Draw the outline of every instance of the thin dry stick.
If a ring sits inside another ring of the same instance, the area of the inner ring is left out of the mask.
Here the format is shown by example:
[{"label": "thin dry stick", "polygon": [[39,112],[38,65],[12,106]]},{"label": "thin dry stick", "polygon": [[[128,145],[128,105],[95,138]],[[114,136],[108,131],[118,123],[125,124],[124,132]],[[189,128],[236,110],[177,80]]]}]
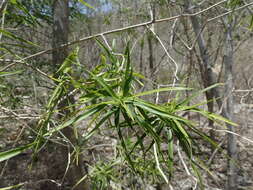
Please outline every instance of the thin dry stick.
[{"label": "thin dry stick", "polygon": [[42,75],[43,76],[47,78],[52,79],[52,77],[51,77],[39,69],[34,67],[21,59],[22,60],[15,60],[5,59],[7,60],[3,59],[0,59],[0,62],[14,62],[10,64],[1,69],[0,68],[0,72],[2,72],[13,66],[17,64],[25,64],[26,66],[31,68]]},{"label": "thin dry stick", "polygon": [[[214,130],[218,132],[224,132],[232,134],[241,138],[253,144],[253,140],[252,140],[248,138],[238,134],[239,133],[232,132],[227,130],[213,129]],[[206,127],[208,129],[212,129],[207,127]]]},{"label": "thin dry stick", "polygon": [[222,141],[221,141],[213,152],[208,161],[207,162],[207,166],[209,166],[212,162],[215,156],[222,145],[225,141],[226,140],[224,137]]},{"label": "thin dry stick", "polygon": [[176,31],[174,30],[176,30],[176,26],[178,19],[175,19],[175,20],[172,26],[171,31],[170,45],[170,46],[173,50],[174,39],[175,41],[175,35]]},{"label": "thin dry stick", "polygon": [[225,16],[236,11],[246,8],[252,5],[253,5],[253,2],[252,2],[250,3],[249,3],[243,6],[233,9],[222,14],[207,20],[207,22],[210,22],[217,19]]},{"label": "thin dry stick", "polygon": [[175,66],[175,70],[174,74],[175,78],[173,82],[173,86],[175,84],[177,80],[179,80],[177,75],[178,69],[178,65],[171,55],[169,53],[162,41],[159,37],[153,30],[148,27],[148,28],[153,34],[159,42],[162,47],[164,50],[166,54],[171,61]]},{"label": "thin dry stick", "polygon": [[112,50],[112,49],[104,35],[105,34],[101,34],[101,36],[103,39],[106,45],[109,49],[111,52]]},{"label": "thin dry stick", "polygon": [[70,166],[71,160],[70,150],[68,146],[68,160],[64,175],[63,176],[61,180],[61,187],[65,179]]},{"label": "thin dry stick", "polygon": [[253,89],[239,89],[235,90],[234,88],[233,92],[252,92],[253,90]]},{"label": "thin dry stick", "polygon": [[157,150],[156,146],[157,146],[155,142],[153,146],[155,158],[156,162],[157,168],[162,176],[168,185],[169,182],[166,176],[160,167],[159,158],[158,160]]},{"label": "thin dry stick", "polygon": [[1,69],[0,72],[2,72],[15,65],[19,63],[24,63],[22,61],[18,60],[4,59],[0,59],[0,62],[5,62],[6,63],[10,62],[12,63],[8,65]]},{"label": "thin dry stick", "polygon": [[191,174],[189,169],[186,164],[180,151],[179,141],[177,141],[178,153],[180,159],[182,163],[187,175],[192,178],[195,182],[194,188],[192,189],[196,189],[197,187],[197,179]]},{"label": "thin dry stick", "polygon": [[191,174],[185,162],[184,161],[184,160],[180,151],[179,142],[180,141],[177,141],[178,153],[180,159],[182,163],[187,175],[190,176],[191,176]]}]

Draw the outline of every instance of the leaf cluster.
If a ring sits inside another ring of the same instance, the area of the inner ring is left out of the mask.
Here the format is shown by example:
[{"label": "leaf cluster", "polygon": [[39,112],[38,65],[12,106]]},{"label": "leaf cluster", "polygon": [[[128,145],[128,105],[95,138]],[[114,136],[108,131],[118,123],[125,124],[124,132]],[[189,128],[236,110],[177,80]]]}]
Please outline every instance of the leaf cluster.
[{"label": "leaf cluster", "polygon": [[[167,176],[172,176],[174,171],[175,143],[178,141],[181,148],[187,157],[188,161],[196,175],[199,176],[195,155],[195,150],[198,148],[197,143],[192,136],[194,133],[214,146],[218,146],[208,136],[195,126],[194,122],[183,117],[181,113],[190,112],[194,112],[215,121],[233,123],[220,116],[198,109],[203,103],[193,105],[188,105],[192,99],[206,91],[217,86],[218,84],[192,94],[192,96],[185,98],[180,98],[180,92],[191,89],[184,87],[179,87],[161,88],[143,92],[138,92],[137,84],[141,84],[140,79],[145,78],[140,74],[135,72],[131,62],[129,43],[123,53],[117,53],[107,48],[104,44],[97,40],[103,51],[100,58],[100,62],[93,70],[88,70],[78,61],[78,49],[74,50],[66,59],[57,72],[57,78],[53,78],[57,84],[47,104],[45,113],[40,120],[38,127],[39,129],[37,137],[33,143],[20,148],[0,153],[0,160],[2,161],[17,155],[26,149],[33,147],[36,153],[51,137],[67,127],[71,127],[76,130],[82,125],[82,121],[88,121],[85,132],[79,137],[77,136],[79,144],[74,150],[85,149],[86,144],[101,130],[112,130],[119,142],[118,156],[124,159],[134,173],[142,175],[147,172],[139,160],[147,161],[150,157],[154,160],[145,168],[149,170],[151,166],[155,174],[159,175],[168,183]],[[156,104],[147,100],[144,96],[165,91],[175,91],[179,94],[175,99],[170,102],[163,104]],[[70,113],[60,121],[55,122],[55,117],[59,112],[58,108],[63,100],[67,100],[71,90],[79,91],[79,96],[75,103],[69,101],[67,105],[63,109],[68,109]],[[94,170],[99,175],[94,175],[103,184],[107,181],[113,180],[112,174],[110,169],[114,166],[107,168],[108,165],[102,165]],[[78,71],[82,74],[77,77],[74,73]],[[166,149],[162,148],[162,145],[166,145]],[[101,168],[105,171],[101,173]]]}]

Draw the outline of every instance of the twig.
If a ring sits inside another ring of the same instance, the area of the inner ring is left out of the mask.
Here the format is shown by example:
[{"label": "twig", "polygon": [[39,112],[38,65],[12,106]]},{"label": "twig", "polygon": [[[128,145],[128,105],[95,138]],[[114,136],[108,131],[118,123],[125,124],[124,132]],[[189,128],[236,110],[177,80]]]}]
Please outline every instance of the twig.
[{"label": "twig", "polygon": [[240,89],[236,89],[238,90],[233,90],[233,92],[252,92],[253,90],[253,89],[246,89],[244,90]]},{"label": "twig", "polygon": [[173,43],[174,45],[176,30],[175,32],[176,28],[176,24],[178,20],[179,19],[175,19],[175,20],[172,26],[171,31],[170,45],[170,46],[173,50]]},{"label": "twig", "polygon": [[61,187],[65,179],[70,166],[71,161],[71,157],[69,147],[68,145],[68,160],[66,168],[63,176],[61,180]]},{"label": "twig", "polygon": [[191,174],[185,162],[184,161],[184,160],[180,151],[179,145],[179,141],[177,141],[178,153],[180,159],[182,163],[187,175],[190,176],[191,176]]},{"label": "twig", "polygon": [[0,72],[2,72],[15,65],[19,63],[22,64],[24,64],[29,67],[36,71],[47,78],[50,78],[48,79],[52,80],[52,77],[51,77],[39,69],[34,67],[31,65],[27,63],[23,60],[22,59],[20,60],[2,59],[0,59],[0,62],[14,62],[10,64],[1,69],[0,68]]},{"label": "twig", "polygon": [[105,34],[101,34],[101,36],[103,39],[106,45],[109,49],[111,52],[112,50],[112,49],[104,35]]},{"label": "twig", "polygon": [[246,8],[252,5],[253,5],[253,2],[249,3],[245,5],[234,9],[226,12],[222,14],[207,20],[207,22],[210,22],[217,19],[225,16],[233,12]]},{"label": "twig", "polygon": [[157,146],[155,142],[153,146],[155,158],[157,167],[162,176],[168,185],[169,182],[166,176],[160,167],[160,165],[157,154],[157,150],[156,146]]},{"label": "twig", "polygon": [[212,162],[215,156],[222,145],[225,141],[226,140],[224,137],[222,141],[221,141],[213,152],[211,156],[207,162],[207,166],[209,166]]},{"label": "twig", "polygon": [[195,182],[194,188],[193,189],[195,190],[197,187],[197,179],[191,174],[189,169],[186,164],[180,151],[179,141],[177,141],[178,153],[180,159],[182,163],[187,175],[192,178]]},{"label": "twig", "polygon": [[[232,134],[241,138],[253,144],[253,140],[250,139],[241,135],[239,135],[239,134],[228,130],[214,129],[212,130],[219,132],[224,132]],[[207,129],[211,129],[212,128],[206,127]]]},{"label": "twig", "polygon": [[177,63],[170,54],[166,48],[162,41],[159,37],[154,31],[155,30],[153,30],[148,27],[148,28],[153,34],[159,42],[162,47],[164,50],[166,54],[171,61],[175,66],[175,68],[174,77],[175,77],[173,81],[173,87],[179,79],[177,75],[178,71],[178,65]]}]

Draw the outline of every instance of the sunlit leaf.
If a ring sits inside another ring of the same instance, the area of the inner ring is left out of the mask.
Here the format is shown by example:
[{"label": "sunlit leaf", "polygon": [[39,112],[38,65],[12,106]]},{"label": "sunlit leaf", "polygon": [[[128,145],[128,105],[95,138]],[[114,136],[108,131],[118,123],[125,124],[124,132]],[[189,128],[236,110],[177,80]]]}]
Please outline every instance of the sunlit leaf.
[{"label": "sunlit leaf", "polygon": [[176,91],[191,90],[191,88],[179,87],[170,87],[166,88],[161,88],[152,90],[139,93],[133,95],[135,96],[135,97],[148,95],[160,92],[163,92]]},{"label": "sunlit leaf", "polygon": [[79,2],[83,4],[83,5],[87,7],[95,10],[95,8],[85,1],[83,0],[79,0]]},{"label": "sunlit leaf", "polygon": [[0,152],[0,162],[7,160],[20,154],[26,150],[31,148],[34,144],[32,144],[34,143],[30,144],[16,148],[9,150],[8,150],[4,152]]},{"label": "sunlit leaf", "polygon": [[0,77],[3,77],[13,75],[19,74],[23,72],[23,70],[18,70],[20,71],[6,72],[0,72]]},{"label": "sunlit leaf", "polygon": [[15,189],[20,187],[24,185],[26,183],[21,183],[19,184],[7,187],[1,188],[0,189],[1,190],[10,190],[15,188]]}]

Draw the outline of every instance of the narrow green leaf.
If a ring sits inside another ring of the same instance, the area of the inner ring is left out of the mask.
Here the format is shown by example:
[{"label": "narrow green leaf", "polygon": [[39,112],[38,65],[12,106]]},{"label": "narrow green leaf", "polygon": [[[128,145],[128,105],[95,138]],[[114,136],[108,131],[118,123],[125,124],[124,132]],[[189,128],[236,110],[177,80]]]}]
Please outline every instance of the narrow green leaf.
[{"label": "narrow green leaf", "polygon": [[200,189],[203,190],[205,189],[202,178],[201,174],[199,170],[196,166],[194,162],[191,162],[191,166],[195,174],[195,176],[197,176],[199,184],[200,184]]},{"label": "narrow green leaf", "polygon": [[132,79],[133,81],[133,70],[131,66],[130,56],[129,43],[128,43],[126,47],[125,54],[124,54],[126,57],[126,67],[124,80],[122,90],[123,88],[123,95],[124,97],[130,94],[129,89],[130,91],[131,83]]},{"label": "narrow green leaf", "polygon": [[100,111],[106,107],[106,105],[100,105],[96,107],[95,107],[91,109],[90,109],[84,113],[70,120],[55,128],[51,130],[45,134],[43,135],[46,136],[53,134],[53,133],[58,131],[66,127],[74,124],[79,122],[96,113]]},{"label": "narrow green leaf", "polygon": [[173,139],[172,130],[170,129],[167,130],[168,146],[168,160],[167,160],[169,172],[170,172],[170,177],[172,176],[173,168],[174,159],[174,155],[173,146],[174,148]]},{"label": "narrow green leaf", "polygon": [[184,139],[186,139],[189,143],[190,145],[191,143],[192,142],[188,141],[189,137],[188,133],[186,131],[181,124],[181,123],[176,120],[173,120],[173,121],[176,125],[179,130],[182,134]]},{"label": "narrow green leaf", "polygon": [[64,61],[62,65],[60,67],[56,73],[68,73],[68,72],[72,71],[72,65],[77,63],[78,61],[78,56],[79,48],[77,47],[76,49],[72,51]]},{"label": "narrow green leaf", "polygon": [[85,1],[83,0],[79,0],[79,2],[83,4],[83,5],[87,7],[95,10],[95,8]]},{"label": "narrow green leaf", "polygon": [[8,76],[22,73],[24,71],[22,70],[18,70],[20,71],[6,72],[0,72],[0,77]]},{"label": "narrow green leaf", "polygon": [[114,54],[110,51],[112,50],[110,50],[99,40],[95,38],[96,41],[102,49],[104,49],[106,53],[109,58],[111,63],[114,65],[117,63],[117,59]]},{"label": "narrow green leaf", "polygon": [[9,150],[0,153],[0,162],[7,160],[18,155],[26,150],[30,148],[35,144],[33,143],[30,144],[16,148]]},{"label": "narrow green leaf", "polygon": [[9,190],[23,186],[25,183],[21,183],[19,184],[7,187],[1,188],[0,189],[1,190]]},{"label": "narrow green leaf", "polygon": [[191,90],[191,88],[179,87],[170,87],[166,88],[161,88],[153,90],[143,92],[132,95],[135,97],[147,95],[156,93],[161,92],[173,91],[177,91],[181,90],[179,91],[186,90]]},{"label": "narrow green leaf", "polygon": [[124,109],[129,117],[130,119],[131,117],[132,121],[134,121],[133,114],[133,113],[130,108],[129,108],[127,104],[124,103],[126,102],[122,102],[121,105]]},{"label": "narrow green leaf", "polygon": [[63,91],[63,87],[64,83],[62,82],[58,84],[58,85],[54,90],[52,95],[51,95],[49,100],[47,104],[47,109],[49,109],[53,107],[53,108],[55,107],[57,102],[61,97],[61,95]]},{"label": "narrow green leaf", "polygon": [[115,113],[115,110],[114,110],[107,112],[105,115],[101,116],[102,118],[95,126],[87,135],[82,138],[83,140],[81,141],[87,141],[90,137],[94,135],[94,133],[98,130],[101,125],[105,123],[106,119],[107,121],[109,117],[110,118],[111,115]]},{"label": "narrow green leaf", "polygon": [[108,95],[112,95],[110,96],[116,99],[120,99],[119,98],[115,93],[111,87],[107,85],[102,77],[97,76],[90,72],[89,72],[96,81],[110,94]]},{"label": "narrow green leaf", "polygon": [[206,117],[207,118],[214,120],[222,121],[229,124],[234,126],[238,126],[239,125],[221,116],[214,113],[211,113],[203,110],[197,109],[193,109],[190,111],[198,113]]},{"label": "narrow green leaf", "polygon": [[175,124],[177,128],[178,134],[179,141],[184,151],[190,159],[192,156],[192,146],[191,139],[190,137],[181,124],[181,123],[176,120],[173,120],[173,121]]},{"label": "narrow green leaf", "polygon": [[135,171],[134,163],[133,162],[129,153],[128,154],[127,146],[126,146],[124,138],[121,130],[120,121],[120,109],[119,109],[115,111],[115,114],[114,123],[117,130],[118,135],[121,143],[122,148],[123,146],[124,153],[126,157],[126,159],[133,171]]},{"label": "narrow green leaf", "polygon": [[208,142],[215,148],[219,148],[217,143],[214,141],[204,133],[203,132],[192,125],[187,125],[187,126],[190,130],[198,135],[204,140],[207,142]]},{"label": "narrow green leaf", "polygon": [[10,4],[11,3],[15,5],[17,4],[17,0],[10,0]]},{"label": "narrow green leaf", "polygon": [[144,109],[145,110],[147,110],[149,112],[159,116],[168,118],[180,121],[189,122],[189,121],[183,118],[176,115],[171,114],[166,111],[167,110],[163,109],[164,108],[157,105],[154,105],[146,102],[140,101],[133,101],[133,104]]},{"label": "narrow green leaf", "polygon": [[249,26],[249,29],[252,30],[253,28],[253,16],[252,14]]},{"label": "narrow green leaf", "polygon": [[154,129],[155,127],[152,126],[148,120],[148,117],[145,112],[142,112],[141,115],[145,118],[143,118],[136,114],[135,117],[135,119],[144,130],[146,133],[148,135],[154,139],[157,143],[158,145],[160,141],[161,140],[159,135],[156,133]]},{"label": "narrow green leaf", "polygon": [[192,95],[181,102],[180,105],[187,105],[191,100],[207,91],[213,89],[211,88],[215,88],[224,84],[220,83],[216,83],[218,84],[211,85],[211,86],[204,89],[196,92],[192,94]]}]

